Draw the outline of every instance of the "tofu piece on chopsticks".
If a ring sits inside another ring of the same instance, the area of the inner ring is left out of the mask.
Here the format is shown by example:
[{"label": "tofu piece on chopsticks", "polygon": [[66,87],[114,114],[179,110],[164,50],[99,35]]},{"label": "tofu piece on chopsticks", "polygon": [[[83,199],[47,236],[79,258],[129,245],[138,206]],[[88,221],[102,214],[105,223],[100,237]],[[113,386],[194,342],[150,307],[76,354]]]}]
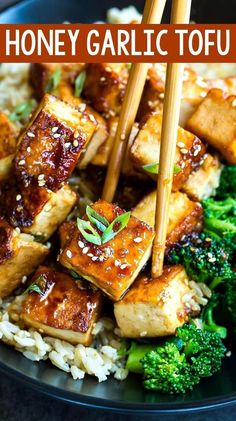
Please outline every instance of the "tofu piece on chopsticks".
[{"label": "tofu piece on chopsticks", "polygon": [[212,155],[207,153],[201,166],[197,170],[192,172],[187,180],[182,187],[182,191],[186,193],[191,199],[197,201],[201,201],[215,195],[216,190],[219,186],[220,182],[220,178],[223,166],[219,159],[217,155]]},{"label": "tofu piece on chopsticks", "polygon": [[153,279],[145,274],[140,274],[139,276],[122,299],[114,304],[114,310],[116,321],[123,337],[133,338],[154,337],[160,337],[174,334],[177,327],[182,325],[187,322],[190,316],[198,314],[198,305],[194,303],[189,304],[187,299],[189,295],[189,301],[192,296],[187,275],[183,266],[178,265],[164,267],[163,273],[160,277]]},{"label": "tofu piece on chopsticks", "polygon": [[[161,138],[162,114],[154,114],[152,115],[146,116],[140,125],[140,129],[130,149],[130,156],[137,168],[141,170],[144,165],[159,163],[160,145]],[[203,155],[205,154],[206,148],[199,138],[193,134],[179,127],[176,149],[175,159],[175,163],[179,168],[179,173],[174,173],[172,190],[175,191],[179,190],[187,179],[192,171],[200,165]],[[156,175],[150,173],[146,173],[155,179]]]},{"label": "tofu piece on chopsticks", "polygon": [[3,298],[11,294],[21,283],[23,278],[29,275],[42,263],[49,253],[49,248],[46,246],[35,241],[33,237],[29,235],[21,233],[17,229],[13,229],[4,219],[0,219],[0,293],[0,297]]},{"label": "tofu piece on chopsticks", "polygon": [[107,118],[120,114],[121,107],[129,74],[129,66],[125,63],[96,63],[92,64],[88,64],[84,89],[83,93],[85,97],[93,107]]},{"label": "tofu piece on chopsticks", "polygon": [[81,154],[94,132],[96,125],[90,119],[86,113],[82,113],[51,95],[45,95],[36,113],[26,129],[20,136],[16,156],[14,162],[15,178],[2,187],[1,198],[1,213],[8,218],[13,226],[17,226],[25,232],[40,236],[46,241],[71,210],[76,200],[76,195],[67,184],[68,179],[75,167]]},{"label": "tofu piece on chopsticks", "polygon": [[[59,258],[61,264],[67,268],[74,271],[95,285],[111,298],[114,300],[119,300],[135,279],[149,258],[151,253],[152,243],[154,236],[154,230],[143,222],[131,216],[129,220],[129,215],[116,205],[107,202],[100,200],[93,205],[92,208],[103,222],[105,217],[105,227],[101,228],[108,228],[102,235],[102,244],[93,244],[101,242],[97,237],[101,238],[97,229],[93,236],[96,235],[96,241],[93,237],[90,242],[90,237],[79,228],[75,227],[73,234],[70,234],[70,240],[65,243]],[[86,218],[84,218],[85,225],[84,230],[86,231]],[[92,224],[94,230],[96,225]]]},{"label": "tofu piece on chopsticks", "polygon": [[[180,241],[183,236],[194,231],[200,231],[202,224],[202,214],[203,212],[201,204],[190,200],[186,194],[179,192],[171,192],[170,203],[169,219],[167,231],[166,248],[167,251],[173,246]],[[132,215],[153,227],[155,223],[156,195],[156,191],[154,191],[142,199],[132,211]]]},{"label": "tofu piece on chopsticks", "polygon": [[76,280],[66,274],[44,266],[40,266],[32,279],[32,283],[36,288],[32,287],[32,292],[28,293],[23,303],[21,316],[25,324],[38,330],[44,335],[48,335],[76,344],[90,345],[92,341],[92,329],[99,316],[102,302],[102,295],[100,291],[93,287],[85,284],[80,280]]},{"label": "tofu piece on chopsticks", "polygon": [[12,162],[14,158],[16,150],[16,144],[17,134],[14,126],[8,118],[4,113],[0,112],[0,181],[5,180],[10,174],[12,167]]},{"label": "tofu piece on chopsticks", "polygon": [[236,96],[229,96],[219,89],[212,89],[193,114],[188,121],[187,124],[188,129],[217,149],[229,163],[236,164]]}]

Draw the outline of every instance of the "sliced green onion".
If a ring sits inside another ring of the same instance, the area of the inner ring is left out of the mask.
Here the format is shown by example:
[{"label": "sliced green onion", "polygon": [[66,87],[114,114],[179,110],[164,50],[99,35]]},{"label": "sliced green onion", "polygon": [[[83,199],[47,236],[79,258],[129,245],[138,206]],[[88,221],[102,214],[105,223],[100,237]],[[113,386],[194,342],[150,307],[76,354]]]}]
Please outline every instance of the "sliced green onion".
[{"label": "sliced green onion", "polygon": [[[146,171],[153,174],[159,174],[159,163],[151,163],[153,164],[148,164],[143,166],[142,168]],[[176,174],[180,172],[181,172],[181,168],[178,165],[174,164],[174,168],[173,173]]]},{"label": "sliced green onion", "polygon": [[96,245],[101,245],[102,243],[100,235],[97,232],[93,227],[89,221],[86,221],[79,218],[77,218],[77,225],[79,230],[84,238],[89,242]]},{"label": "sliced green onion", "polygon": [[[103,233],[102,236],[102,244],[103,244],[114,238],[118,233],[126,227],[129,221],[131,214],[131,212],[127,212],[120,215],[116,218],[113,221],[106,229]],[[115,232],[114,229],[113,229],[116,224],[119,224],[119,227]]]},{"label": "sliced green onion", "polygon": [[86,79],[86,71],[82,71],[77,77],[75,80],[75,90],[74,95],[77,97],[79,97],[81,94],[83,90],[85,81]]},{"label": "sliced green onion", "polygon": [[53,73],[48,80],[46,85],[45,90],[46,93],[50,93],[56,90],[59,84],[61,77],[61,69],[59,68],[57,68]]}]

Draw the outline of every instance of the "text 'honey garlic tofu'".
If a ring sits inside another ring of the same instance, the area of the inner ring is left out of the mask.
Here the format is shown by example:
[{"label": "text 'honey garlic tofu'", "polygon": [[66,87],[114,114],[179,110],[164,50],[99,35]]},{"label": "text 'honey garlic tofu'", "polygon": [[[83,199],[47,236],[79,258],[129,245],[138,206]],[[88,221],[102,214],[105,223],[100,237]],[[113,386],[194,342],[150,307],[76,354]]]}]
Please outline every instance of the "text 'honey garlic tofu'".
[{"label": "text 'honey garlic tofu'", "polygon": [[34,184],[39,185],[54,191],[58,190],[68,179],[75,167],[82,152],[86,147],[96,128],[96,123],[90,119],[89,115],[80,112],[75,108],[51,95],[45,95],[34,116],[20,137],[19,144],[15,160],[15,168],[17,177],[20,181],[23,188]]},{"label": "text 'honey garlic tofu'", "polygon": [[212,155],[207,153],[204,158],[203,162],[197,170],[192,172],[189,177],[185,183],[182,187],[182,190],[193,200],[197,201],[201,201],[215,195],[216,190],[219,186],[220,182],[220,178],[223,166],[219,159],[217,155]]},{"label": "text 'honey garlic tofu'", "polygon": [[9,176],[12,166],[12,162],[15,154],[16,148],[16,140],[17,136],[16,131],[13,125],[8,118],[4,113],[0,112],[0,181],[4,180]]},{"label": "text 'honey garlic tofu'", "polygon": [[104,115],[108,118],[117,115],[119,115],[124,95],[129,73],[128,65],[124,63],[95,63],[93,64],[89,64],[86,71],[86,78],[83,92],[85,97],[96,110]]},{"label": "text 'honey garlic tofu'", "polygon": [[3,298],[12,293],[22,282],[22,278],[29,275],[42,263],[49,253],[49,248],[37,242],[35,242],[32,236],[21,233],[17,229],[13,229],[5,220],[0,219],[0,297]]},{"label": "text 'honey garlic tofu'", "polygon": [[44,334],[49,335],[76,344],[80,343],[86,345],[90,345],[92,338],[92,330],[95,322],[96,322],[100,312],[102,300],[102,294],[96,288],[84,285],[81,280],[75,280],[68,275],[48,267],[40,266],[36,272],[32,280],[33,285],[35,283],[41,292],[30,292],[24,301],[22,311],[22,318],[25,324],[38,330]]},{"label": "text 'honey garlic tofu'", "polygon": [[153,279],[144,274],[140,274],[125,296],[119,301],[114,304],[114,311],[116,320],[122,336],[130,338],[151,337],[160,337],[174,334],[176,329],[187,321],[192,312],[191,307],[185,305],[185,297],[191,290],[188,284],[188,278],[184,268],[180,265],[175,266],[165,267],[160,277]]},{"label": "text 'honey garlic tofu'", "polygon": [[[71,236],[71,240],[67,242],[60,255],[60,263],[69,269],[71,269],[104,291],[111,299],[118,300],[132,283],[147,261],[149,259],[154,235],[154,230],[143,222],[131,216],[126,226],[109,240],[101,245],[96,245],[86,240],[77,226]],[[110,225],[118,216],[125,212],[116,205],[111,204],[102,200],[98,200],[92,207],[96,212],[107,220]],[[114,230],[119,230],[120,223],[114,225]]]},{"label": "text 'honey garlic tofu'", "polygon": [[[186,194],[179,192],[172,192],[170,199],[169,222],[168,221],[166,246],[167,250],[179,241],[185,235],[194,231],[199,231],[202,226],[202,214],[203,212],[201,204],[190,200]],[[154,191],[143,198],[132,211],[132,215],[153,227],[155,222],[156,198],[156,192]]]},{"label": "text 'honey garlic tofu'", "polygon": [[[137,167],[142,170],[142,166],[159,162],[160,146],[161,137],[162,115],[160,114],[152,114],[154,115],[147,116],[141,123],[140,129],[131,147],[130,154],[131,158]],[[204,154],[206,149],[201,140],[191,133],[179,127],[178,134],[175,158],[175,163],[181,171],[174,174],[173,181],[172,190],[175,191],[179,190],[194,168],[198,167]],[[153,178],[153,174],[147,173]]]},{"label": "text 'honey garlic tofu'", "polygon": [[236,96],[229,96],[219,89],[212,89],[187,122],[187,128],[221,152],[224,158],[229,162],[236,165]]}]

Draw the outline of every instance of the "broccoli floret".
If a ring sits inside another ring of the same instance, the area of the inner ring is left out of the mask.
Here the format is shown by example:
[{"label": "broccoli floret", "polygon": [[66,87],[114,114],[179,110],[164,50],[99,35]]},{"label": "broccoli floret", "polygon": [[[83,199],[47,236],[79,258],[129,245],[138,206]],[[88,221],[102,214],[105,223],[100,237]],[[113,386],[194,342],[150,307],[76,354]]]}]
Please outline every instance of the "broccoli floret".
[{"label": "broccoli floret", "polygon": [[225,354],[225,348],[218,334],[201,330],[190,324],[187,324],[177,329],[175,337],[168,339],[160,345],[152,345],[152,349],[149,352],[145,351],[145,345],[136,344],[129,354],[126,367],[131,371],[143,373],[144,385],[145,389],[155,390],[164,393],[184,393],[200,382],[201,377],[208,377],[220,369],[222,360]]},{"label": "broccoli floret", "polygon": [[218,188],[216,193],[216,197],[220,199],[225,199],[229,196],[235,198],[236,198],[236,165],[226,165],[223,170],[221,176],[220,180],[220,184]]},{"label": "broccoli floret", "polygon": [[227,335],[227,329],[223,326],[219,326],[215,321],[213,316],[214,310],[215,309],[219,306],[220,300],[219,294],[213,292],[212,296],[207,305],[203,310],[201,316],[203,324],[203,329],[211,332],[215,332],[219,334],[219,336],[223,339],[225,339]]},{"label": "broccoli floret", "polygon": [[229,197],[224,200],[218,201],[212,198],[203,201],[202,203],[204,210],[204,228],[209,231],[213,232],[222,237],[226,233],[234,233],[236,236],[236,201],[233,197]]},{"label": "broccoli floret", "polygon": [[210,237],[203,233],[199,234],[194,233],[187,236],[173,249],[170,252],[167,257],[167,263],[176,264],[180,263],[183,264],[189,277],[194,280],[200,282],[209,283],[216,278],[226,278],[231,276],[231,265],[229,261],[229,253],[224,248],[221,241]]}]

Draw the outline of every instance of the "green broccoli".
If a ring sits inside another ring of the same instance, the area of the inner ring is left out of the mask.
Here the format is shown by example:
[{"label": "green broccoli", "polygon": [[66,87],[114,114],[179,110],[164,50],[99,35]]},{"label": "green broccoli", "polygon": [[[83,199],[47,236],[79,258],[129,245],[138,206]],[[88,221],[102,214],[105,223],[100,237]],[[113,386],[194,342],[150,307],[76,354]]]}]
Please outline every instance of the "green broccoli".
[{"label": "green broccoli", "polygon": [[203,324],[203,329],[207,331],[214,332],[218,333],[221,338],[225,339],[227,335],[227,329],[223,326],[219,326],[215,321],[213,316],[214,310],[214,309],[218,308],[220,301],[220,297],[218,293],[213,292],[212,296],[207,305],[203,309],[201,316]]},{"label": "green broccoli", "polygon": [[218,334],[197,329],[193,324],[187,324],[177,329],[175,337],[168,339],[161,345],[152,345],[152,350],[147,351],[147,345],[143,345],[137,344],[131,348],[128,358],[126,366],[131,372],[139,372],[143,374],[144,386],[146,389],[155,390],[164,393],[184,393],[189,390],[192,390],[193,386],[199,383],[202,377],[208,377],[219,370],[226,350]]},{"label": "green broccoli", "polygon": [[227,197],[231,197],[236,199],[236,165],[226,165],[223,169],[220,180],[220,184],[217,190],[216,195],[217,198],[223,200],[221,199],[226,199]]},{"label": "green broccoli", "polygon": [[221,241],[214,238],[210,238],[204,233],[199,234],[194,233],[187,236],[173,249],[169,253],[167,257],[167,263],[174,264],[182,263],[183,264],[189,277],[193,280],[206,283],[210,283],[214,278],[221,279],[231,277],[231,265],[229,261],[229,253],[224,248]]},{"label": "green broccoli", "polygon": [[220,236],[222,236],[226,233],[234,233],[236,237],[236,200],[232,197],[228,197],[224,200],[218,201],[212,198],[203,201],[202,203],[204,210],[204,228],[208,231],[215,233]]}]

